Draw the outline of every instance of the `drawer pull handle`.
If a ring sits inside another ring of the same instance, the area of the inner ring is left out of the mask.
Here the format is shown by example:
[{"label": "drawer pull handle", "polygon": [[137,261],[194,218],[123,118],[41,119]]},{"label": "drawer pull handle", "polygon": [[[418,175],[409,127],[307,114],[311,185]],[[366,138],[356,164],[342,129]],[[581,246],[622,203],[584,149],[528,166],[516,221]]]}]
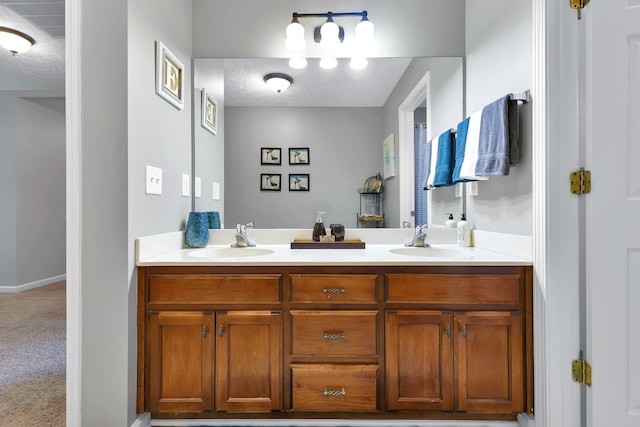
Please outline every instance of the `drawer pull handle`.
[{"label": "drawer pull handle", "polygon": [[323,334],[323,339],[326,340],[346,340],[346,336],[345,332],[342,331],[330,332],[325,331]]},{"label": "drawer pull handle", "polygon": [[343,387],[341,390],[333,390],[325,388],[324,387],[323,394],[324,396],[331,397],[339,397],[346,396],[346,391]]},{"label": "drawer pull handle", "polygon": [[209,332],[208,328],[206,326],[202,326],[202,337],[205,338],[208,336],[208,332]]},{"label": "drawer pull handle", "polygon": [[461,331],[462,336],[465,338],[467,337],[467,332],[466,325],[464,326],[462,326]]},{"label": "drawer pull handle", "polygon": [[451,327],[452,326],[448,325],[446,327],[446,334],[449,339],[451,336]]},{"label": "drawer pull handle", "polygon": [[322,292],[325,294],[343,294],[347,291],[343,288],[323,288]]},{"label": "drawer pull handle", "polygon": [[221,338],[223,336],[224,332],[225,331],[223,326],[221,325],[220,324],[218,330],[218,334]]}]

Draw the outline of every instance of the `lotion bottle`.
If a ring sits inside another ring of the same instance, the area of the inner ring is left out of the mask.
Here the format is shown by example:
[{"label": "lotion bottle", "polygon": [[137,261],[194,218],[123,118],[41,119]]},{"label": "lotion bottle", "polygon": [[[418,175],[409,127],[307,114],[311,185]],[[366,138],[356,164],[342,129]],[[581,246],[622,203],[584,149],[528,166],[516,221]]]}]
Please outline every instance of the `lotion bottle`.
[{"label": "lotion bottle", "polygon": [[457,245],[463,247],[467,247],[471,246],[470,226],[466,220],[465,214],[461,214],[461,220],[457,224]]},{"label": "lotion bottle", "polygon": [[448,215],[449,215],[448,219],[445,223],[445,228],[451,229],[456,228],[457,224],[455,220],[454,219],[453,214],[449,213]]},{"label": "lotion bottle", "polygon": [[326,231],[323,222],[322,218],[322,214],[327,213],[325,212],[317,211],[317,215],[315,224],[313,228],[312,239],[315,241],[320,241],[320,236],[324,236],[326,235]]}]

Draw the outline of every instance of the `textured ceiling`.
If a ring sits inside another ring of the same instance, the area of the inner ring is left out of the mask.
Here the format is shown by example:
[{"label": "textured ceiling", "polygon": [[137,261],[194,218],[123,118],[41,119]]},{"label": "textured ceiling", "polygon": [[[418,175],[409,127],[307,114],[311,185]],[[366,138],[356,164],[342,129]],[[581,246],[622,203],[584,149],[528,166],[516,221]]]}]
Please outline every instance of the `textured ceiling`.
[{"label": "textured ceiling", "polygon": [[0,90],[64,90],[64,40],[65,2],[58,0],[42,0],[38,1],[18,0],[0,0],[0,25],[17,29],[33,37],[36,41],[35,45],[26,53],[13,55],[4,49],[0,49]]}]

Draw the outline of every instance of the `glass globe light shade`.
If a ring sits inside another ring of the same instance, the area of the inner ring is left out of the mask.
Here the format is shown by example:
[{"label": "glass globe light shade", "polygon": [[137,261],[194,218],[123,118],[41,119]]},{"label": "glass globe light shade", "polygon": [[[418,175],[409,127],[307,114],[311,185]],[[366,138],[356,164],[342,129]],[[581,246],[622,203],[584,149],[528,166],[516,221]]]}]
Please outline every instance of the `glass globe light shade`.
[{"label": "glass globe light shade", "polygon": [[356,25],[355,32],[357,41],[360,45],[364,47],[369,46],[373,43],[374,37],[374,26],[372,22],[364,19]]},{"label": "glass globe light shade", "polygon": [[292,81],[291,77],[283,74],[277,73],[273,73],[265,76],[264,80],[268,87],[278,94],[284,91],[291,85]]},{"label": "glass globe light shade", "polygon": [[33,38],[17,30],[11,29],[13,28],[0,27],[0,45],[2,46],[14,54],[27,52],[35,42]]},{"label": "glass globe light shade", "polygon": [[321,39],[320,44],[324,49],[329,50],[333,50],[337,48],[340,44],[339,33],[340,30],[338,25],[332,21],[327,21],[320,27]]},{"label": "glass globe light shade", "polygon": [[293,18],[295,19],[287,26],[286,31],[286,39],[285,46],[290,50],[296,51],[304,49],[305,45],[304,33],[305,33],[304,27],[297,21],[297,18]]},{"label": "glass globe light shade", "polygon": [[326,69],[332,69],[336,67],[337,65],[337,59],[333,57],[322,57],[319,64],[321,68]]},{"label": "glass globe light shade", "polygon": [[298,69],[302,69],[306,67],[307,65],[307,59],[303,57],[293,57],[289,59],[289,65],[291,68]]},{"label": "glass globe light shade", "polygon": [[366,57],[362,56],[355,56],[351,58],[350,63],[350,67],[355,70],[361,70],[367,67],[368,63],[368,61]]}]

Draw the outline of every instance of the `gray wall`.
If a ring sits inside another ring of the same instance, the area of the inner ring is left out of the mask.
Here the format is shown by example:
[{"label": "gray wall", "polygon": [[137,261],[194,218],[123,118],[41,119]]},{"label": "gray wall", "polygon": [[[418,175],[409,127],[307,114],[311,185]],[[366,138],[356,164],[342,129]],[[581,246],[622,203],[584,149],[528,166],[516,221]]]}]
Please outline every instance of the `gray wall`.
[{"label": "gray wall", "polygon": [[0,127],[2,155],[0,161],[0,186],[3,205],[0,216],[0,292],[9,292],[26,289],[61,279],[65,273],[65,102],[58,92],[26,92],[0,92]]},{"label": "gray wall", "polygon": [[[522,2],[507,0],[483,0],[482,2],[468,1],[466,8],[466,112],[467,116],[507,93],[523,91],[532,87],[533,71],[532,7],[529,1]],[[521,156],[520,164],[511,168],[509,176],[492,177],[487,181],[478,183],[479,195],[469,198],[467,207],[468,219],[477,229],[531,236],[533,231],[532,154],[532,110],[530,105],[520,106]]]},{"label": "gray wall", "polygon": [[[381,171],[382,145],[382,108],[296,108],[226,107],[226,124],[225,178],[226,186],[226,228],[232,228],[235,223],[244,223],[253,220],[258,228],[313,228],[317,210],[328,212],[324,217],[326,224],[341,223],[349,227],[356,227],[356,213],[360,210],[358,188],[362,186],[367,178]],[[282,154],[282,165],[260,165],[260,147],[280,147]],[[288,165],[288,148],[308,147],[310,151],[310,165]],[[289,191],[288,174],[310,173],[309,192]],[[282,175],[281,191],[260,191],[260,173]]]},{"label": "gray wall", "polygon": [[[193,95],[194,104],[193,115],[194,120],[193,129],[193,169],[201,180],[201,197],[194,199],[194,211],[218,211],[221,215],[221,221],[224,225],[225,197],[226,193],[225,182],[225,117],[226,113],[224,93],[224,68],[222,59],[194,59],[194,85],[195,89]],[[217,131],[214,135],[202,126],[201,115],[202,89],[206,89],[207,94],[212,95],[218,104]],[[213,182],[220,183],[220,200],[213,200]]]}]

